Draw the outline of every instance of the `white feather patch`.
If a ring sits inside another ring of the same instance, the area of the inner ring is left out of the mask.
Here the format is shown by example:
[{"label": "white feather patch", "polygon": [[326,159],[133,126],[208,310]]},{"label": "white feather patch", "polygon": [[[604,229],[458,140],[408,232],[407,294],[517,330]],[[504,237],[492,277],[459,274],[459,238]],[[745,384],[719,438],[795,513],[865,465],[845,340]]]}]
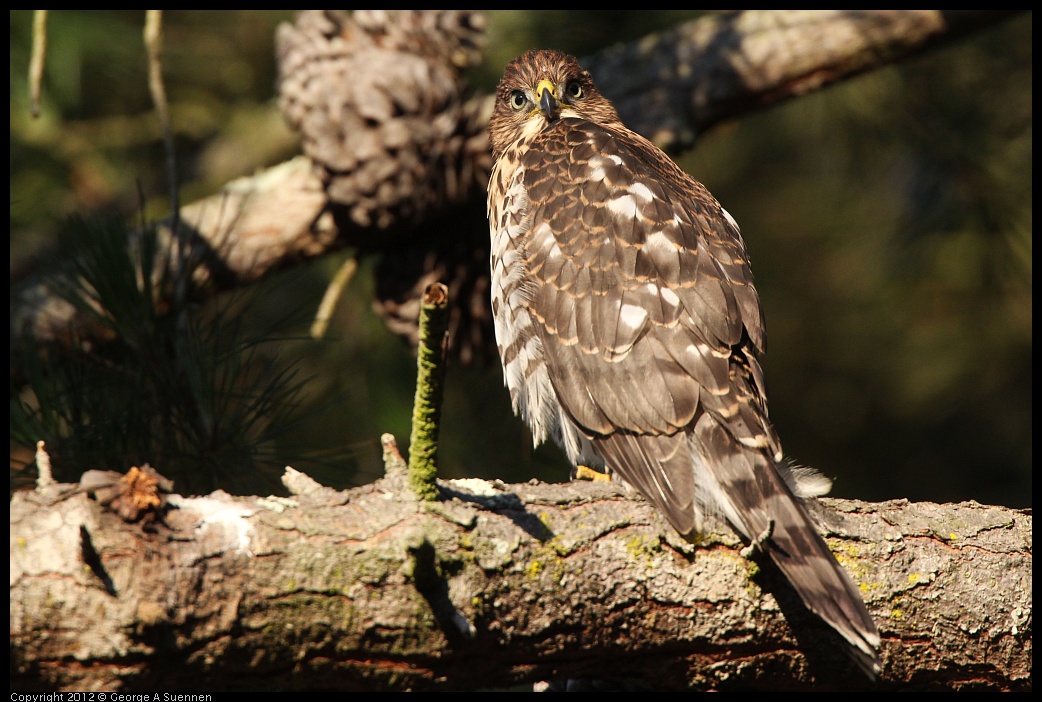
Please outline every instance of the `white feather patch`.
[{"label": "white feather patch", "polygon": [[622,304],[620,311],[620,322],[628,327],[632,330],[637,330],[643,326],[648,317],[648,313],[642,307],[631,304]]},{"label": "white feather patch", "polygon": [[627,194],[612,199],[607,202],[608,209],[619,218],[624,220],[641,219],[636,203],[635,198],[631,195]]}]

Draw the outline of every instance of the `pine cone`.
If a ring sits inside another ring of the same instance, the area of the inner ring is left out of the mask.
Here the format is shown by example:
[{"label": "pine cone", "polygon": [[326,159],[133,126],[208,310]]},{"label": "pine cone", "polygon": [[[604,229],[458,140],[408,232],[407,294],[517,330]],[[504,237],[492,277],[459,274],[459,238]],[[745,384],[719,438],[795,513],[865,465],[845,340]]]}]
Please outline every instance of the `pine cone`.
[{"label": "pine cone", "polygon": [[489,356],[493,338],[488,305],[488,233],[483,204],[491,163],[486,127],[491,98],[466,100],[461,71],[479,62],[485,22],[484,16],[471,10],[411,11],[359,10],[350,15],[335,11],[302,11],[293,25],[281,25],[277,34],[280,106],[288,121],[302,133],[303,149],[321,171],[335,215],[366,229],[408,231],[408,226],[422,222],[422,236],[402,236],[355,242],[364,250],[378,250],[383,254],[376,272],[376,309],[389,327],[415,347],[420,295],[431,281],[449,284],[451,304],[449,348],[464,362]]},{"label": "pine cone", "polygon": [[[423,221],[433,209],[459,203],[472,194],[483,192],[491,162],[486,156],[488,142],[482,126],[475,134],[474,106],[467,107],[463,97],[466,86],[459,72],[479,61],[485,17],[473,11],[371,10],[348,14],[332,11],[301,11],[294,25],[282,24],[277,33],[280,105],[288,121],[301,132],[304,152],[321,168],[331,202],[347,207],[350,220],[358,226],[386,229],[394,225]],[[473,166],[475,154],[484,165]]]},{"label": "pine cone", "polygon": [[445,283],[449,289],[450,310],[449,325],[449,353],[463,365],[497,360],[490,303],[489,248],[488,226],[483,203],[451,216],[424,224],[424,235],[431,235],[435,245],[416,244],[399,248],[381,258],[375,270],[375,294],[374,309],[391,331],[401,336],[415,349],[418,339],[418,320],[422,295],[427,286],[435,281]]},{"label": "pine cone", "polygon": [[[450,290],[449,348],[462,363],[488,358],[494,345],[488,297],[488,230],[484,210],[484,194],[491,166],[486,127],[492,97],[466,100],[461,71],[479,62],[485,18],[473,11],[373,11],[303,11],[292,25],[281,25],[276,36],[280,69],[280,105],[288,121],[301,132],[304,151],[320,170],[335,215],[365,229],[364,235],[391,230],[403,234],[353,242],[363,250],[382,253],[376,272],[376,313],[415,349],[420,296],[430,282],[445,282]],[[408,227],[422,222],[422,230]]]}]

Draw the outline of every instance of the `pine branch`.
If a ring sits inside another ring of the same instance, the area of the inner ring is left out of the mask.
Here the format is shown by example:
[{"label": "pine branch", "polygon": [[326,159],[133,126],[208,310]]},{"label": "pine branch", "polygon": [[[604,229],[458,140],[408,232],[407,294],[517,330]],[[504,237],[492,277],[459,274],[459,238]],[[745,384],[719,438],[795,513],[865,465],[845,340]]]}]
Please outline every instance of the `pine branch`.
[{"label": "pine branch", "polygon": [[[198,498],[166,496],[171,509],[147,528],[124,520],[79,486],[61,485],[15,494],[11,504],[11,688],[17,689],[186,691],[283,689],[398,690],[501,688],[547,680],[582,679],[663,689],[868,689],[871,685],[846,658],[834,634],[805,611],[779,575],[738,555],[742,544],[724,527],[713,529],[694,546],[678,538],[648,503],[606,483],[504,485],[478,480],[441,481],[441,501],[418,502],[401,468],[373,484],[340,493],[288,474],[294,498],[231,497],[221,492]],[[876,688],[911,690],[1030,690],[1032,661],[1031,512],[979,505],[823,500],[826,540],[860,586],[883,635],[884,673]]]}]

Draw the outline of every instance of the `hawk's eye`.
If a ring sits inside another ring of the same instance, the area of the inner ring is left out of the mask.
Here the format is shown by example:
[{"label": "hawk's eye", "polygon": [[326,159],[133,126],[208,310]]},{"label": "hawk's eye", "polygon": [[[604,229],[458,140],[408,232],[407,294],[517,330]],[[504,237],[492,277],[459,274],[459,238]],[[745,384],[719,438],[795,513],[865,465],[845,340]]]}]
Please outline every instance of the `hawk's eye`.
[{"label": "hawk's eye", "polygon": [[581,99],[584,95],[584,91],[581,85],[578,81],[571,81],[566,85],[565,91],[567,96],[574,99]]},{"label": "hawk's eye", "polygon": [[523,109],[527,103],[527,99],[524,92],[521,90],[513,90],[510,95],[510,105],[515,111]]}]

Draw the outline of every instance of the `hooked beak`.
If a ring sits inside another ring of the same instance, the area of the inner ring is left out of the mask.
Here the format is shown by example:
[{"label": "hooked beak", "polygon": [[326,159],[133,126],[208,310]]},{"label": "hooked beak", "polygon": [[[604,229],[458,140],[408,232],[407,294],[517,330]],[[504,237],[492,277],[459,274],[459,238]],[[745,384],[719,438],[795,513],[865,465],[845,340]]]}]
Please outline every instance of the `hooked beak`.
[{"label": "hooked beak", "polygon": [[536,91],[536,96],[541,110],[549,121],[554,121],[560,116],[560,104],[555,94],[555,87],[549,80],[542,80],[537,84]]}]

